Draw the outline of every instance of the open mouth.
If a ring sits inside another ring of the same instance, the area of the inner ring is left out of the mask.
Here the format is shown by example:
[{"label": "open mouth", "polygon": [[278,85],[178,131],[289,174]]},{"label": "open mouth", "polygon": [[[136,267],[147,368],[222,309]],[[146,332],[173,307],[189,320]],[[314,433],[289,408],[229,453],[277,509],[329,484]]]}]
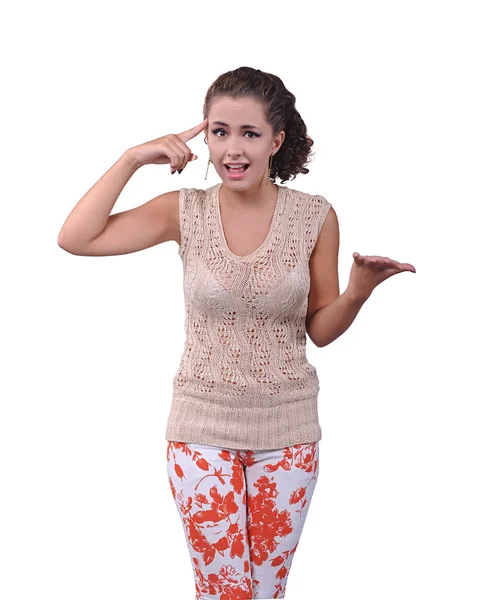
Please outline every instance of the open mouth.
[{"label": "open mouth", "polygon": [[246,171],[248,167],[249,169],[249,164],[247,164],[240,168],[233,168],[227,165],[225,165],[226,168],[229,172],[234,173],[240,173]]}]

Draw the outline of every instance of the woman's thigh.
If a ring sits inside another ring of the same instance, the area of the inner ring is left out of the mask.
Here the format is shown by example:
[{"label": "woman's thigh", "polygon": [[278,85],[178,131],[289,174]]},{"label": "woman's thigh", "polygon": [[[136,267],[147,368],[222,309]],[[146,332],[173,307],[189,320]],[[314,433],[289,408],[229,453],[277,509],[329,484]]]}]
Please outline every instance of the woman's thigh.
[{"label": "woman's thigh", "polygon": [[171,490],[183,524],[195,578],[196,600],[231,598],[242,600],[253,598],[249,551],[246,528],[246,494],[244,474],[240,456],[235,451],[191,443],[167,441],[167,467]]},{"label": "woman's thigh", "polygon": [[316,485],[319,467],[319,442],[295,445],[281,449],[256,451],[245,456],[245,472],[248,502],[247,527],[250,555],[251,571],[254,593],[253,598],[285,598],[287,580]]},{"label": "woman's thigh", "polygon": [[195,578],[196,600],[218,600],[231,597],[237,600],[284,598],[287,578],[316,483],[319,463],[319,442],[310,443],[271,450],[237,450],[191,443],[167,441],[167,466],[170,486],[182,522],[188,545]]}]

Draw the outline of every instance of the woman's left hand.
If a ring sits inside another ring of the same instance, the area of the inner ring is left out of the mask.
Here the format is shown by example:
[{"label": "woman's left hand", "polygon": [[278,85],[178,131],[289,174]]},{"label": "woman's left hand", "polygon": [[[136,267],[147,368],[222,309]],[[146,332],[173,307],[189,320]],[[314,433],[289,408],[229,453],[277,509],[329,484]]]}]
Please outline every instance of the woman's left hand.
[{"label": "woman's left hand", "polygon": [[376,286],[393,275],[406,271],[416,272],[415,267],[408,263],[400,263],[387,257],[375,256],[363,256],[356,252],[353,253],[354,261],[351,270],[349,283],[348,287],[355,296],[365,301],[369,297]]}]

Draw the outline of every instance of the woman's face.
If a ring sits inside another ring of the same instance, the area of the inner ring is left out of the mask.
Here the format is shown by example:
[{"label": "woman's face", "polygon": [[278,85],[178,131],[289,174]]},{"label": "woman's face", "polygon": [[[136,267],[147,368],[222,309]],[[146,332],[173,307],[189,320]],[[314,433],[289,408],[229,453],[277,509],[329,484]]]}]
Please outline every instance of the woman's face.
[{"label": "woman's face", "polygon": [[[268,175],[269,162],[271,154],[276,153],[285,137],[283,130],[273,139],[272,127],[265,119],[263,105],[256,99],[249,97],[234,99],[226,97],[218,97],[212,103],[208,117],[208,126],[205,133],[212,161],[217,172],[226,185],[235,189],[245,189],[265,179]],[[232,178],[224,165],[231,162],[247,163],[249,165],[243,175],[236,179]]]}]

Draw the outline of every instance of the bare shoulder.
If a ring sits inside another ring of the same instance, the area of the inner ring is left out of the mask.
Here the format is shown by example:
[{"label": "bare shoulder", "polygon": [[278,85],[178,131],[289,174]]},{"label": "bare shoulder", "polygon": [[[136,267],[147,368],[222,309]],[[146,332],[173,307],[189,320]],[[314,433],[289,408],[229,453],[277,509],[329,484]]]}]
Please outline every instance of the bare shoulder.
[{"label": "bare shoulder", "polygon": [[180,226],[179,210],[179,206],[180,190],[175,190],[168,193],[170,197],[166,200],[169,204],[171,227],[171,238],[179,244],[181,243]]},{"label": "bare shoulder", "polygon": [[166,241],[173,240],[180,243],[180,228],[179,209],[180,189],[163,193],[159,195],[137,208],[131,210],[133,214],[136,210],[138,215],[143,215],[148,218],[151,218],[152,223],[157,224],[157,232],[162,235],[158,243]]},{"label": "bare shoulder", "polygon": [[319,221],[320,227],[311,256],[311,259],[322,250],[327,247],[334,252],[339,243],[339,224],[337,212],[331,203],[323,196],[319,194],[312,194],[305,191],[306,201],[310,202],[314,199],[316,206],[315,210],[319,212],[320,216]]},{"label": "bare shoulder", "polygon": [[323,223],[313,252],[319,249],[320,246],[324,247],[326,245],[335,247],[339,241],[339,223],[337,214],[333,206],[329,204],[329,208]]}]

